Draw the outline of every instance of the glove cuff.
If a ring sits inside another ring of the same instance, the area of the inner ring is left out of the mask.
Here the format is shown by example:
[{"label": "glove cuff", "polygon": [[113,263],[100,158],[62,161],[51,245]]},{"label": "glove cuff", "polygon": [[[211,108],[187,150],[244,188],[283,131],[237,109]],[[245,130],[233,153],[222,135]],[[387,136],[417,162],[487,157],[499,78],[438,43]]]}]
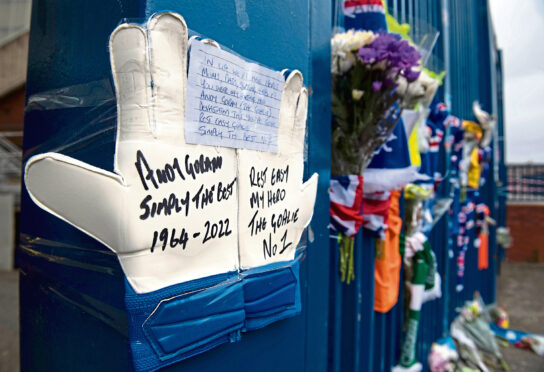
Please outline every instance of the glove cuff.
[{"label": "glove cuff", "polygon": [[129,338],[135,371],[144,371],[155,370],[204,352],[224,343],[239,341],[245,318],[243,288],[237,272],[213,276],[167,287],[153,292],[142,294],[135,293],[126,281],[125,303],[129,318]]}]

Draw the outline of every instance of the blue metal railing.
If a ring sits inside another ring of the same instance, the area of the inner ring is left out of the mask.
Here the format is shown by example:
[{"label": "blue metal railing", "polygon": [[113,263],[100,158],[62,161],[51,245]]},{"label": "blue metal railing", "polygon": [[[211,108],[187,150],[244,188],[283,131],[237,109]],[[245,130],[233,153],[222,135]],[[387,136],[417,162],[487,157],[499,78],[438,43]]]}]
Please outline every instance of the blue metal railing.
[{"label": "blue metal railing", "polygon": [[[387,0],[388,10],[401,22],[410,22],[413,28],[428,25],[439,31],[440,36],[432,52],[434,60],[442,61],[447,73],[444,86],[438,92],[440,98],[450,104],[453,115],[472,120],[472,102],[477,99],[486,110],[499,115],[498,134],[495,139],[496,155],[489,166],[495,172],[488,172],[486,183],[480,192],[493,217],[497,217],[501,225],[505,219],[504,199],[496,188],[506,181],[504,169],[504,148],[502,112],[502,69],[500,55],[493,43],[492,32],[487,1],[473,0],[456,1],[446,0]],[[338,273],[338,247],[336,241],[330,239],[333,252],[330,287],[329,346],[329,371],[390,371],[398,362],[405,318],[404,275],[401,271],[401,287],[397,304],[386,314],[374,312],[374,241],[362,233],[356,238],[355,247],[356,279],[350,285],[340,284]],[[417,353],[418,359],[426,369],[428,353],[433,342],[449,333],[449,325],[457,314],[456,309],[472,298],[475,291],[479,291],[486,302],[494,302],[498,258],[494,228],[491,228],[489,240],[489,269],[477,270],[478,250],[473,247],[473,235],[465,259],[464,291],[456,292],[457,254],[454,243],[457,237],[450,234],[450,217],[447,212],[436,224],[429,237],[430,243],[437,257],[438,270],[442,278],[442,297],[423,305],[418,336]],[[450,182],[447,178],[437,192],[439,197],[448,197],[451,192]],[[446,174],[449,155],[442,148],[441,156],[442,174]]]}]

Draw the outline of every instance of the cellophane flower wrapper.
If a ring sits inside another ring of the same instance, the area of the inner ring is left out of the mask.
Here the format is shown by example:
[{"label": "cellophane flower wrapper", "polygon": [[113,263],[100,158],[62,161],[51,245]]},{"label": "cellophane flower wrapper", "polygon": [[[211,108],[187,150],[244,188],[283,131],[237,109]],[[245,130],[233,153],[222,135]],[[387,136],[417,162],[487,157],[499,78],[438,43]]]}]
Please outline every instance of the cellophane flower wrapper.
[{"label": "cellophane flower wrapper", "polygon": [[399,86],[397,92],[403,99],[403,108],[414,109],[421,105],[426,108],[429,107],[438,88],[442,83],[443,78],[445,74],[443,62],[436,57],[432,52],[440,33],[433,25],[429,24],[422,19],[416,19],[410,16],[406,19],[406,23],[401,23],[391,14],[386,11],[387,29],[391,32],[399,35],[417,49],[421,56],[420,66],[416,69],[421,70],[420,76],[413,83],[409,84],[407,80],[401,77],[398,82]]}]

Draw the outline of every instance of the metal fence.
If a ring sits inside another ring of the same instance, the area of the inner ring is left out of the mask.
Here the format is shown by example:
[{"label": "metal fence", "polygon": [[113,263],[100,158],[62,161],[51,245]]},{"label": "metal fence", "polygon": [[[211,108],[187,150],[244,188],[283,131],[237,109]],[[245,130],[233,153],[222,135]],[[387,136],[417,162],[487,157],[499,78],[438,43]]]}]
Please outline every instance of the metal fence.
[{"label": "metal fence", "polygon": [[[301,269],[303,308],[303,315],[249,334],[240,342],[221,347],[168,369],[210,371],[219,369],[234,370],[291,370],[324,371],[326,357],[329,371],[389,371],[398,362],[405,315],[403,285],[396,306],[386,314],[374,312],[374,241],[362,233],[356,237],[355,260],[355,280],[349,285],[340,283],[338,272],[339,255],[336,240],[330,240],[330,250],[321,250],[328,219],[328,193],[319,194],[313,222],[317,232],[316,238]],[[37,11],[33,24],[35,48],[31,48],[27,90],[29,96],[53,87],[73,85],[75,81],[95,80],[104,71],[109,71],[104,40],[121,16],[132,18],[139,11],[152,12],[162,9],[179,10],[198,30],[199,24],[207,35],[225,35],[223,24],[231,25],[231,31],[222,38],[225,45],[236,42],[241,55],[256,53],[255,40],[271,40],[282,47],[287,60],[278,57],[277,48],[259,48],[260,60],[269,66],[301,65],[304,74],[329,70],[330,66],[328,43],[330,29],[322,24],[323,17],[333,18],[325,1],[297,2],[248,2],[249,14],[263,14],[261,22],[251,21],[252,34],[244,31],[225,17],[225,22],[209,22],[210,16],[232,14],[231,3],[213,0],[205,13],[197,2],[161,1],[118,1],[121,10],[116,10],[116,2],[86,2],[88,13],[102,12],[100,17],[83,17],[75,28],[70,20],[80,13],[80,8],[70,2],[41,13],[45,0],[34,1]],[[65,265],[61,270],[58,259],[44,260],[36,256],[23,257],[27,268],[21,278],[21,332],[22,370],[50,369],[65,370],[62,366],[79,366],[84,370],[126,369],[129,364],[125,334],[96,320],[96,316],[122,318],[124,282],[117,260],[101,250],[92,250],[63,252],[66,248],[53,246],[44,251],[45,257],[60,257],[64,254],[98,260],[106,270],[87,269],[84,265]],[[454,115],[471,119],[472,100],[479,100],[485,110],[500,114],[499,91],[500,63],[493,43],[486,0],[388,0],[388,8],[399,20],[429,25],[440,33],[430,61],[442,61],[448,74],[439,94],[441,99],[450,104]],[[456,293],[456,253],[453,243],[456,237],[450,234],[449,215],[445,214],[434,227],[429,241],[437,257],[438,270],[443,279],[442,298],[425,304],[422,309],[418,340],[417,358],[425,364],[432,342],[447,334],[450,322],[456,315],[455,309],[479,290],[486,302],[494,302],[497,261],[494,227],[490,232],[490,268],[482,271],[477,269],[477,250],[469,247],[465,261],[465,289]],[[309,81],[313,89],[309,135],[309,164],[312,171],[329,167],[330,132],[317,128],[327,128],[330,81],[325,75]],[[41,220],[48,222],[24,194],[28,213],[21,220],[23,232],[32,232],[34,236],[62,236],[92,245],[75,232],[55,222],[36,224]],[[42,124],[48,118],[55,128],[77,116],[76,110],[62,111],[50,110],[26,115],[27,143],[41,143],[48,135]],[[482,194],[493,216],[501,205],[497,201],[497,173],[490,172]],[[451,191],[447,178],[438,193],[447,198]],[[442,173],[447,175],[448,154],[441,152]],[[87,45],[77,53],[69,46],[85,39]],[[297,17],[297,23],[289,17],[270,17],[286,10]],[[102,152],[98,161],[111,165],[110,153]],[[96,312],[100,304],[107,305],[108,313]],[[320,177],[320,187],[326,189],[327,177]],[[63,69],[50,69],[53,63],[62,64]],[[72,351],[68,355],[57,351],[68,348]],[[88,346],[84,348],[69,347],[77,343]],[[494,157],[490,169],[498,165]],[[53,36],[42,39],[48,31]],[[110,148],[100,143],[96,148]],[[439,68],[439,62],[430,67]]]},{"label": "metal fence", "polygon": [[[388,10],[400,21],[413,23],[419,30],[434,29],[440,33],[430,61],[441,61],[447,73],[444,85],[438,93],[451,108],[454,115],[468,119],[472,119],[472,102],[477,99],[487,111],[502,113],[502,79],[500,55],[494,44],[489,12],[487,1],[475,0],[387,0]],[[356,238],[355,259],[356,280],[349,285],[339,283],[337,271],[339,257],[337,252],[331,271],[331,301],[329,321],[329,371],[390,371],[398,362],[404,325],[405,311],[404,289],[402,283],[398,301],[394,308],[385,314],[374,312],[374,242],[362,233]],[[437,257],[438,270],[442,278],[442,298],[423,304],[418,337],[417,357],[427,371],[427,356],[433,342],[449,333],[449,324],[457,314],[456,309],[472,298],[475,291],[479,291],[486,303],[495,302],[496,277],[499,258],[496,246],[495,229],[491,228],[489,246],[490,264],[487,270],[477,270],[478,249],[469,248],[465,258],[465,289],[460,292],[456,292],[457,254],[454,242],[457,237],[452,234],[449,216],[447,212],[435,226],[429,238],[432,247]],[[480,191],[493,216],[504,213],[504,200],[498,198],[497,185],[504,181],[503,158],[502,118],[495,139],[495,155],[490,165],[494,172],[489,172],[486,184]],[[438,191],[440,197],[449,197],[452,190],[447,179]],[[449,155],[443,151],[441,155],[442,173],[446,174]],[[331,239],[331,250],[338,252],[337,243]],[[474,235],[468,247],[473,247]],[[434,62],[435,69],[441,64]],[[401,284],[404,277],[401,271]]]},{"label": "metal fence", "polygon": [[20,192],[20,185],[19,181],[21,173],[22,156],[22,152],[21,148],[14,144],[8,139],[11,137],[22,137],[22,132],[0,132],[0,192],[7,192],[17,194]]},{"label": "metal fence", "polygon": [[507,169],[508,179],[507,192],[509,202],[522,202],[527,203],[544,202],[544,164],[508,164]]}]

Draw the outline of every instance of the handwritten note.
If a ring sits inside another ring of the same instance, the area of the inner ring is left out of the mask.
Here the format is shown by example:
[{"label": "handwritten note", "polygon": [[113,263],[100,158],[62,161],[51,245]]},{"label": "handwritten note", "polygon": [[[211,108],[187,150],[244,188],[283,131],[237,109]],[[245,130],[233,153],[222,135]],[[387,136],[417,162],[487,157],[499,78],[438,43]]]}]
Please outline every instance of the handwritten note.
[{"label": "handwritten note", "polygon": [[193,40],[190,51],[185,120],[185,139],[187,143],[240,148],[270,152],[277,152],[277,139],[279,114],[282,90],[284,82],[281,73],[246,61],[235,55],[197,40]]},{"label": "handwritten note", "polygon": [[[248,201],[252,216],[247,225],[250,232],[250,240],[262,240],[262,258],[265,262],[277,255],[282,255],[291,247],[287,253],[291,254],[294,248],[291,233],[288,237],[288,228],[290,224],[296,224],[299,218],[299,208],[291,208],[294,204],[288,194],[289,190],[289,165],[277,167],[256,168],[251,165],[249,176],[249,182],[251,194],[249,198],[243,201]],[[252,248],[260,246],[257,244],[252,244]],[[242,245],[249,240],[245,239]],[[244,220],[242,226],[246,225]]]}]

